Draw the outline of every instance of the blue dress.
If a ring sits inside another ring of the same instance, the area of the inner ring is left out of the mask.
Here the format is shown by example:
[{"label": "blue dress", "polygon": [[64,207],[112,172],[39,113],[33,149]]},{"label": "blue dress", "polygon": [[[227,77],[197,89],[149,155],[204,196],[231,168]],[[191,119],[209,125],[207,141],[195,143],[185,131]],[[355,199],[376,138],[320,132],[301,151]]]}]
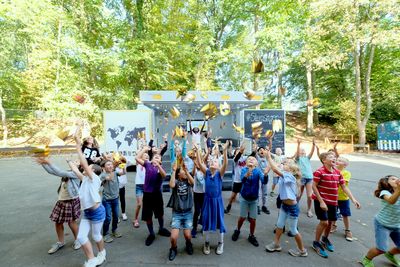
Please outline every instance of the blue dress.
[{"label": "blue dress", "polygon": [[202,209],[202,223],[204,231],[215,231],[219,229],[221,233],[225,233],[226,231],[224,223],[224,206],[222,196],[221,194],[222,190],[222,179],[219,171],[216,171],[214,176],[211,175],[211,171],[207,168],[205,179],[205,194],[204,201]]}]

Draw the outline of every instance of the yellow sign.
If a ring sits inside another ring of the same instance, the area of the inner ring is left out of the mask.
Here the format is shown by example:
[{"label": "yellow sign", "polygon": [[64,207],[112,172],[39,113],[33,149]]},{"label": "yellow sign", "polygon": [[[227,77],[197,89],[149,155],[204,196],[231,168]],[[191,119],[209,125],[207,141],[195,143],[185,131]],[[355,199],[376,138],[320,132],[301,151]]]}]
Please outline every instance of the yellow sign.
[{"label": "yellow sign", "polygon": [[229,100],[230,100],[230,95],[222,95],[221,98],[221,100],[226,100],[224,101]]},{"label": "yellow sign", "polygon": [[152,97],[152,99],[157,100],[161,100],[162,99],[162,95],[160,94],[153,94]]}]

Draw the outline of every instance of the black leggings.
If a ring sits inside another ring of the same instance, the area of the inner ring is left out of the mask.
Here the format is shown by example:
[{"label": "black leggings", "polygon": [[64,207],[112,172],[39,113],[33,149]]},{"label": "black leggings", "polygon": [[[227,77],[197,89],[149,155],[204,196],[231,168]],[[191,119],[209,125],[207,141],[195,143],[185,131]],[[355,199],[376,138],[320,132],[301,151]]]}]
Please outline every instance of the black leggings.
[{"label": "black leggings", "polygon": [[[201,223],[201,216],[200,216],[202,207],[203,206],[204,198],[205,193],[198,193],[194,192],[194,206],[193,225],[193,229],[197,229],[198,222],[200,221],[200,225]],[[199,215],[200,217],[199,219]]]},{"label": "black leggings", "polygon": [[119,197],[121,204],[121,212],[124,213],[125,213],[126,206],[125,195],[125,187],[121,188],[119,190]]}]

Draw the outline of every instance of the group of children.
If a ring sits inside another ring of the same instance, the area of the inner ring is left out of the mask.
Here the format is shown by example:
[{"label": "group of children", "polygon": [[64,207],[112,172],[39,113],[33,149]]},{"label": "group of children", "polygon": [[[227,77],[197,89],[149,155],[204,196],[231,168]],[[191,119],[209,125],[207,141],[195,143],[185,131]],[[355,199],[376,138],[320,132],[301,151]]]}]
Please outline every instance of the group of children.
[{"label": "group of children", "polygon": [[[269,173],[273,173],[272,197],[277,187],[277,205],[279,212],[273,241],[264,248],[269,252],[281,251],[280,238],[288,225],[290,235],[295,237],[297,248],[288,250],[289,255],[297,257],[306,257],[308,253],[298,229],[299,210],[299,202],[305,189],[307,197],[307,217],[313,217],[312,204],[319,223],[316,228],[312,247],[321,257],[328,258],[328,251],[333,252],[335,249],[329,238],[330,233],[336,231],[338,214],[343,217],[346,240],[353,241],[349,223],[350,212],[350,201],[359,209],[360,205],[347,186],[352,175],[346,169],[348,160],[338,155],[336,149],[321,153],[313,140],[311,152],[307,155],[299,140],[296,154],[291,158],[283,156],[282,150],[276,149],[274,155],[271,150],[273,136],[269,137],[269,147],[261,147],[253,146],[253,153],[248,156],[244,155],[245,148],[243,144],[233,151],[233,189],[228,205],[224,208],[222,193],[222,183],[228,164],[228,151],[233,144],[229,141],[222,145],[222,155],[217,141],[213,147],[207,142],[203,150],[197,138],[192,138],[191,149],[187,152],[187,132],[171,142],[170,155],[172,170],[169,183],[172,192],[167,206],[172,209],[171,233],[164,225],[164,205],[162,191],[162,182],[168,176],[162,165],[162,157],[168,148],[167,136],[163,136],[164,142],[159,148],[154,146],[152,141],[147,145],[143,146],[136,156],[137,170],[135,181],[136,187],[136,206],[133,224],[134,228],[139,228],[139,213],[142,209],[141,220],[145,222],[149,233],[145,241],[146,246],[150,246],[156,238],[153,226],[153,215],[158,221],[158,235],[170,237],[169,260],[174,260],[177,254],[177,240],[181,229],[186,241],[185,249],[189,256],[193,254],[192,238],[196,238],[198,224],[201,224],[204,238],[203,252],[206,256],[211,253],[210,240],[210,232],[218,232],[218,243],[214,250],[217,255],[223,255],[225,227],[224,214],[229,212],[239,192],[240,214],[231,238],[234,242],[239,239],[241,227],[246,219],[250,222],[250,233],[247,240],[254,246],[259,246],[255,233],[257,216],[260,212],[271,213],[266,206],[267,189]],[[48,173],[61,177],[58,200],[50,217],[55,224],[58,241],[49,251],[50,255],[64,246],[63,224],[67,222],[75,237],[74,250],[82,247],[87,259],[84,266],[99,266],[106,260],[105,242],[112,242],[113,238],[122,237],[118,231],[119,201],[122,208],[122,219],[126,221],[125,206],[126,163],[107,155],[100,157],[100,153],[94,149],[92,137],[85,141],[85,145],[81,146],[80,139],[75,137],[79,162],[68,161],[71,171],[62,171],[46,158],[36,158]],[[392,175],[380,179],[375,195],[382,199],[382,209],[375,218],[376,246],[368,251],[361,263],[368,267],[373,266],[372,259],[383,253],[394,264],[399,267],[399,261],[393,256],[400,253],[400,179]],[[310,160],[316,147],[322,166],[313,172]],[[90,227],[99,252],[95,258],[88,236]],[[396,247],[389,250],[387,245],[389,237],[394,241]],[[78,229],[77,223],[82,208],[83,216]],[[189,133],[197,134],[199,129],[193,128]],[[111,222],[111,233],[108,231]]]}]

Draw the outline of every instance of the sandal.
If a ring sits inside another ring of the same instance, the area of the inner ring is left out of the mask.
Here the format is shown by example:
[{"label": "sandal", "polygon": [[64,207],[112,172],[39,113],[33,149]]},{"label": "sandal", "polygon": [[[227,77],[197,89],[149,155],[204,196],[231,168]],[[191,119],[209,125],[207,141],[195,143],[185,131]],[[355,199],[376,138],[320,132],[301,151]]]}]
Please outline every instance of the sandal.
[{"label": "sandal", "polygon": [[310,209],[307,213],[307,217],[310,218],[314,217],[313,216],[313,214],[311,210]]},{"label": "sandal", "polygon": [[353,240],[353,237],[351,231],[349,230],[345,230],[345,239],[350,242],[354,241]]},{"label": "sandal", "polygon": [[337,226],[336,225],[332,225],[331,228],[330,233],[333,233],[337,231]]}]

